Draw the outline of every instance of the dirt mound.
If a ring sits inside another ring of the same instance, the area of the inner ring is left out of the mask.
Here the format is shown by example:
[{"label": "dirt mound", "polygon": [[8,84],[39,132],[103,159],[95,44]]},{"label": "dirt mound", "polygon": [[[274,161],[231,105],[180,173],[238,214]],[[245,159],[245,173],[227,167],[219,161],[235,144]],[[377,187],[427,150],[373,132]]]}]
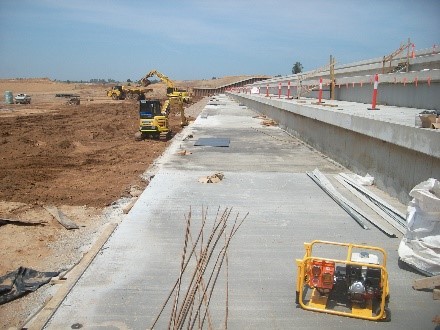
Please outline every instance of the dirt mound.
[{"label": "dirt mound", "polygon": [[[138,125],[138,109],[135,103],[119,103],[121,104],[95,105],[74,107],[62,106],[57,111],[19,116],[2,118],[0,136],[1,171],[0,176],[0,200],[29,203],[84,205],[102,207],[117,199],[137,176],[143,173],[150,162],[163,151],[167,143],[162,141],[148,141],[136,142],[133,137]],[[179,119],[171,117],[170,121],[175,131],[179,129]]]}]

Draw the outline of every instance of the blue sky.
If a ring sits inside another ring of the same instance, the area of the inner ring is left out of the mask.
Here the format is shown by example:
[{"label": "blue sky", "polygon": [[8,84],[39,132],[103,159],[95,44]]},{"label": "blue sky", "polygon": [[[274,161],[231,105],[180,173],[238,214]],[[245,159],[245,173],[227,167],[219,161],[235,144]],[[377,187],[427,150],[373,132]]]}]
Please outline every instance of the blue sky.
[{"label": "blue sky", "polygon": [[428,48],[440,43],[440,0],[399,0],[310,0],[306,1],[284,0],[204,0],[161,0],[106,0],[0,0],[0,78],[33,77],[45,77],[61,80],[89,80],[95,78],[126,80],[137,80],[154,68],[175,80],[208,79],[230,75],[250,75],[254,74],[281,75],[290,74],[293,64],[298,60],[307,71],[328,64],[330,54],[334,55],[339,64],[387,55],[396,49],[410,37],[417,49]]}]

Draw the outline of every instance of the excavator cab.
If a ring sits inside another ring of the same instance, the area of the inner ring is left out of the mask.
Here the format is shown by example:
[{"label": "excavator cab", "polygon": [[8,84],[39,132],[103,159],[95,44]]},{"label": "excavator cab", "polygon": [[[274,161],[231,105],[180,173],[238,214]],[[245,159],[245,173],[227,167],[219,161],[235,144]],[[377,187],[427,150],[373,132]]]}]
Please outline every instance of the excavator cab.
[{"label": "excavator cab", "polygon": [[163,138],[168,139],[171,135],[171,130],[169,129],[168,118],[168,112],[162,112],[162,108],[161,104],[159,100],[140,100],[139,105],[139,111],[140,121],[139,130],[141,139],[150,138],[148,137],[157,138]]}]

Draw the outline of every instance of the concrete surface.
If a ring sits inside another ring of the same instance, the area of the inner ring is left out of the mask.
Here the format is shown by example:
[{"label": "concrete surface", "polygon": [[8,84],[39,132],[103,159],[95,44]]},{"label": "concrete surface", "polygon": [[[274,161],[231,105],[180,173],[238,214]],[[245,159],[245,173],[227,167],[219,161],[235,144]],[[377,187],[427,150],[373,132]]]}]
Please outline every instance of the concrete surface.
[{"label": "concrete surface", "polygon": [[[440,310],[439,301],[432,301],[432,293],[415,291],[411,287],[412,281],[422,276],[399,268],[397,260],[397,249],[400,239],[390,239],[375,228],[364,230],[353,220],[304,173],[318,168],[328,176],[346,170],[336,163],[277,127],[263,127],[255,112],[223,96],[219,96],[214,104],[208,104],[195,122],[183,131],[151,171],[154,177],[133,208],[80,279],[47,325],[47,329],[69,329],[74,325],[89,329],[149,329],[179,274],[181,254],[184,242],[185,216],[191,207],[195,225],[200,224],[203,208],[208,208],[208,220],[213,221],[217,208],[233,207],[232,215],[249,213],[248,217],[233,239],[228,253],[229,263],[229,296],[228,329],[235,329],[417,329],[433,329],[432,319]],[[296,259],[304,255],[303,243],[315,239],[371,244],[385,248],[388,254],[388,269],[390,276],[392,322],[380,323],[305,311],[295,306]],[[214,304],[210,307],[215,328],[223,328],[225,279],[216,284]],[[230,148],[194,147],[197,138],[230,138]],[[222,170],[226,177],[218,184],[203,184],[198,182],[199,178]],[[168,326],[169,310],[156,327],[162,330]],[[177,155],[182,149],[193,153],[185,156]],[[399,203],[388,198],[395,206]]]}]

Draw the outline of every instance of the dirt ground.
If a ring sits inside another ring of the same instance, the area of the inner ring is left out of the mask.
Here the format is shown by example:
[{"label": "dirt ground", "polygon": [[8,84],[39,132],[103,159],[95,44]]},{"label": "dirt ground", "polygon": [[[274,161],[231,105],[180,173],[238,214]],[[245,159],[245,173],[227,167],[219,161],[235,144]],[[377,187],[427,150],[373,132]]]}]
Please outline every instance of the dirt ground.
[{"label": "dirt ground", "polygon": [[[105,223],[119,221],[122,213],[115,202],[121,199],[130,200],[146,187],[148,180],[141,176],[149,166],[169,145],[170,141],[154,140],[135,141],[134,136],[138,126],[138,103],[132,100],[116,101],[106,97],[105,92],[110,86],[83,84],[66,84],[43,79],[18,80],[0,80],[0,91],[13,91],[14,95],[23,92],[32,95],[31,105],[5,104],[3,94],[0,99],[0,218],[18,220],[22,223],[0,225],[0,276],[23,266],[42,271],[59,271],[67,269],[76,263],[100,233]],[[31,293],[22,298],[0,306],[0,328],[21,327],[29,316],[37,310],[50,296],[49,291],[42,294]],[[54,205],[78,225],[79,229],[67,230],[43,207]],[[65,98],[54,97],[56,93],[73,93],[81,96],[80,106],[67,105]],[[173,108],[169,118],[173,134],[180,131],[180,115]],[[149,97],[164,99],[166,87],[161,84],[150,85],[154,90]],[[191,114],[196,117],[199,109],[195,103]],[[38,225],[25,223],[36,220],[44,223]]]}]

